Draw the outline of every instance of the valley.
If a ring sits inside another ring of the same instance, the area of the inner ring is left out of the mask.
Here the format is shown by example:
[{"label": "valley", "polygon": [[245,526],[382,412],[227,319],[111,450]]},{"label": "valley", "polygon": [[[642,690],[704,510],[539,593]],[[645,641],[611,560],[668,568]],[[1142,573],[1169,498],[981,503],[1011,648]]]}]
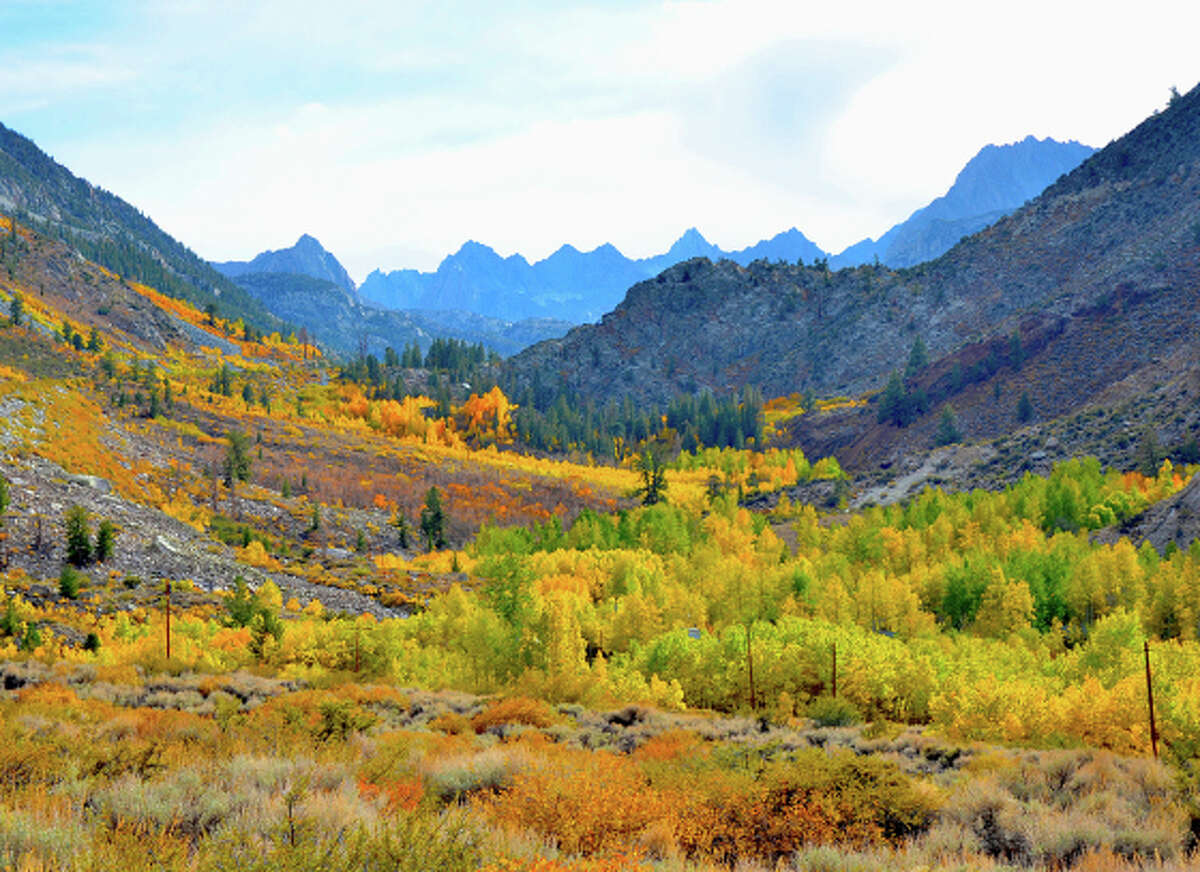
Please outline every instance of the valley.
[{"label": "valley", "polygon": [[687,257],[635,278],[596,322],[526,345],[567,325],[542,311],[473,313],[466,307],[378,309],[314,237],[243,263],[207,264],[119,198],[92,188],[5,127],[0,144],[0,766],[0,865],[15,869],[574,870],[1189,869],[1200,850],[1200,510],[1197,506],[1200,274],[1200,88],[1091,155],[1027,203],[1013,205],[931,260],[830,267],[829,260]]}]

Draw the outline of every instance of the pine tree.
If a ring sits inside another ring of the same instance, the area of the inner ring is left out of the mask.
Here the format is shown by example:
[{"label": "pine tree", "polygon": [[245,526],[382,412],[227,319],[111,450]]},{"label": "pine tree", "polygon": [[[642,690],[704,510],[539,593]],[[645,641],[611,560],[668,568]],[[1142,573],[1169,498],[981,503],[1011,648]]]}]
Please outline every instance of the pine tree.
[{"label": "pine tree", "polygon": [[446,544],[444,536],[445,515],[442,507],[440,493],[436,487],[431,487],[426,495],[420,518],[420,527],[426,543],[427,550],[441,549]]},{"label": "pine tree", "polygon": [[67,561],[75,567],[82,567],[92,562],[92,551],[91,538],[87,511],[79,505],[73,505],[66,513],[65,522],[67,543]]}]

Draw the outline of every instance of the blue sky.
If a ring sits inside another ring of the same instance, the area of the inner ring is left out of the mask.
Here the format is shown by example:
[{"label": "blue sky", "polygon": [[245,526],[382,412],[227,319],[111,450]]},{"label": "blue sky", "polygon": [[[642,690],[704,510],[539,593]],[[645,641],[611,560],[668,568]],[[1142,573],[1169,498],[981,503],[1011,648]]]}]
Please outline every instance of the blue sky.
[{"label": "blue sky", "polygon": [[724,248],[740,247],[795,225],[829,251],[879,233],[947,189],[958,169],[983,145],[1045,135],[1103,145],[1164,104],[1171,84],[1185,91],[1198,80],[1193,39],[1200,23],[1200,3],[1150,1],[1110,17],[1094,2],[1008,2],[823,3],[734,0],[699,2],[225,2],[221,0],[106,2],[3,0],[0,4],[0,121],[30,137],[73,171],[127,199],[200,254],[211,259],[244,259],[312,232],[361,280],[371,268],[430,267],[469,237],[538,259],[566,241],[587,250],[607,240],[632,257],[657,253],[692,224]]}]

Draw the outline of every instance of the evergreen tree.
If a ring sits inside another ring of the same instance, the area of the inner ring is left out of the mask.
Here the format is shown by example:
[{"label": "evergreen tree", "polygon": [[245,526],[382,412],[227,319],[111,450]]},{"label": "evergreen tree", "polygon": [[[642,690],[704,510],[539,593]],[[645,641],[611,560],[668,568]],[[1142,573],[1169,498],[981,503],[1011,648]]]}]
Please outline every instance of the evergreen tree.
[{"label": "evergreen tree", "polygon": [[962,435],[957,424],[957,420],[952,408],[948,405],[943,408],[935,438],[935,444],[939,446],[947,445],[961,441]]},{"label": "evergreen tree", "polygon": [[112,556],[114,547],[115,530],[111,520],[105,519],[99,524],[96,535],[94,550],[94,555],[96,562],[103,563]]},{"label": "evergreen tree", "polygon": [[442,507],[440,493],[436,487],[431,487],[426,495],[420,518],[420,527],[426,543],[427,550],[439,549],[445,546],[444,530],[445,522],[445,515]]},{"label": "evergreen tree", "polygon": [[18,293],[14,292],[10,304],[10,318],[13,326],[18,326],[22,323],[24,311],[24,302],[22,296]]},{"label": "evergreen tree", "polygon": [[654,505],[663,500],[667,486],[665,475],[665,466],[659,453],[650,449],[646,449],[639,456],[635,462],[635,468],[642,478],[642,484],[635,492],[645,506]]},{"label": "evergreen tree", "polygon": [[904,377],[909,378],[914,376],[928,365],[929,360],[927,348],[922,338],[918,336],[914,341],[910,351]]},{"label": "evergreen tree", "polygon": [[1024,423],[1028,422],[1034,418],[1034,409],[1028,391],[1023,391],[1019,399],[1016,412],[1017,421]]},{"label": "evergreen tree", "polygon": [[67,562],[76,567],[82,567],[92,562],[92,549],[88,515],[85,509],[78,505],[73,505],[68,510],[65,517],[67,556]]},{"label": "evergreen tree", "polygon": [[233,486],[234,482],[239,481],[243,482],[248,481],[252,462],[249,453],[249,440],[241,431],[233,430],[227,434],[228,444],[225,461],[225,482],[227,486]]}]

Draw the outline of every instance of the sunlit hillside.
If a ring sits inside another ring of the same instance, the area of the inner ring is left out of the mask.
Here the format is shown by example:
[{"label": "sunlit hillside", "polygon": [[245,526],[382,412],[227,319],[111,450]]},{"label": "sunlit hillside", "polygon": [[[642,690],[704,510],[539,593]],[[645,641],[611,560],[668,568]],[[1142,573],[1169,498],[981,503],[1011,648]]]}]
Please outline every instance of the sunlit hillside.
[{"label": "sunlit hillside", "polygon": [[1165,461],[1147,470],[1107,469],[1080,457],[996,491],[928,489],[905,502],[850,511],[855,486],[836,462],[772,444],[810,404],[824,412],[861,406],[862,399],[798,397],[676,404],[665,414],[617,408],[530,417],[498,388],[486,358],[463,344],[336,362],[300,336],[265,335],[77,258],[62,245],[6,220],[0,230],[0,417],[3,592],[0,596],[0,858],[9,869],[673,869],[1186,868],[1200,822],[1200,680],[1200,544],[1157,551],[1121,535],[1149,509],[1186,498],[1197,467]]}]

